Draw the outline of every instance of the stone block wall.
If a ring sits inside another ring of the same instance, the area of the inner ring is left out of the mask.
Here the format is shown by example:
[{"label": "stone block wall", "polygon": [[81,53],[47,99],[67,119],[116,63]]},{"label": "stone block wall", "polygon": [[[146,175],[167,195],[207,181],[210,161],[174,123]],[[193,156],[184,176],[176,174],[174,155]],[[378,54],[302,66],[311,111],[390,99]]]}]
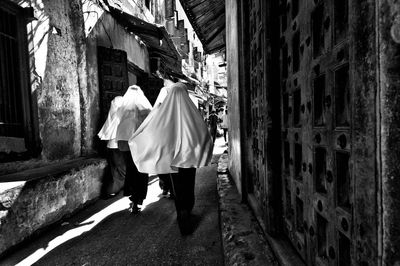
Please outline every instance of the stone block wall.
[{"label": "stone block wall", "polygon": [[20,173],[24,175],[40,176],[41,172],[43,177],[24,182],[19,182],[18,186],[4,190],[0,190],[0,255],[10,248],[20,243],[39,230],[59,221],[64,217],[70,215],[80,209],[93,200],[97,199],[100,195],[102,180],[107,162],[103,159],[86,159],[82,160],[77,160],[67,167],[60,166],[55,169],[49,166],[34,170],[29,170]]}]

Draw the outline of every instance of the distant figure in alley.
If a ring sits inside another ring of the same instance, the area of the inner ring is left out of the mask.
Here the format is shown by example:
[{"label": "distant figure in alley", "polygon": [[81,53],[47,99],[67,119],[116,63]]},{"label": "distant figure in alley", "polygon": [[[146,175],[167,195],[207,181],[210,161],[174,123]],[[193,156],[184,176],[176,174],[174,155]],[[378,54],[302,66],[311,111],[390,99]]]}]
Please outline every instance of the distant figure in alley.
[{"label": "distant figure in alley", "polygon": [[219,120],[218,116],[217,116],[215,111],[212,111],[210,115],[209,114],[208,122],[213,143],[215,142],[217,132],[218,120]]}]

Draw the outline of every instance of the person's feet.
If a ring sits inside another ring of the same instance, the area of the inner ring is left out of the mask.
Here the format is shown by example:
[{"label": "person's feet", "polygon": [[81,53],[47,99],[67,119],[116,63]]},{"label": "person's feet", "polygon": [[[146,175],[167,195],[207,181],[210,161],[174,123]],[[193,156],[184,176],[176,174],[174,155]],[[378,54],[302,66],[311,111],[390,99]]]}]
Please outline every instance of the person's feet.
[{"label": "person's feet", "polygon": [[138,213],[142,210],[141,209],[138,205],[138,204],[131,202],[129,207],[128,210],[130,212],[134,214]]}]

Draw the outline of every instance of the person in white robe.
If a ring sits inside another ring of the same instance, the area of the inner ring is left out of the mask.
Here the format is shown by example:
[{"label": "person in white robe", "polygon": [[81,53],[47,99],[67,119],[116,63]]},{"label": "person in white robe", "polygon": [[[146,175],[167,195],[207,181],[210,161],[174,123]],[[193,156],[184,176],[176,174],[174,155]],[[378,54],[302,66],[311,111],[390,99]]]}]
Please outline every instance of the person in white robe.
[{"label": "person in white robe", "polygon": [[103,126],[99,132],[98,137],[102,140],[107,141],[107,156],[108,168],[107,172],[104,177],[102,188],[102,197],[106,197],[106,198],[114,196],[123,188],[125,178],[126,166],[123,157],[123,153],[118,149],[118,145],[116,139],[115,139],[117,127],[112,125],[118,108],[122,105],[122,96],[116,96],[111,102],[110,107],[107,118]]},{"label": "person in white robe", "polygon": [[196,168],[208,165],[210,163],[212,155],[212,140],[207,127],[199,111],[195,106],[189,96],[185,84],[179,82],[174,84],[166,89],[167,94],[162,103],[156,106],[144,121],[129,141],[132,157],[140,172],[159,174],[171,174],[172,184],[175,196],[175,205],[177,213],[178,223],[181,233],[186,234],[191,233],[190,214],[193,208],[195,200],[194,193]]},{"label": "person in white robe", "polygon": [[124,187],[124,196],[128,196],[131,201],[129,210],[134,213],[140,211],[140,207],[147,194],[148,178],[148,174],[143,172],[139,172],[132,159],[131,153],[127,142],[153,108],[141,89],[138,86],[134,85],[129,87],[123,97],[114,117],[110,122],[109,131],[112,132],[111,137],[116,141],[118,148],[122,153],[123,160],[125,164],[126,168]]}]

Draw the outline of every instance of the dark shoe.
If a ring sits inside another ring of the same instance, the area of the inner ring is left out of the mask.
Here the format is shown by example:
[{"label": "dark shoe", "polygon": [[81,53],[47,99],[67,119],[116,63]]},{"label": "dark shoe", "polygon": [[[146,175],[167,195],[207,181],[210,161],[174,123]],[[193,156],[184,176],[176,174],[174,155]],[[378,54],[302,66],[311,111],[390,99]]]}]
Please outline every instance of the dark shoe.
[{"label": "dark shoe", "polygon": [[128,211],[132,213],[132,214],[136,214],[140,212],[141,210],[140,206],[139,208],[138,205],[135,203],[130,203],[130,205]]},{"label": "dark shoe", "polygon": [[117,196],[117,193],[113,193],[109,194],[105,194],[101,196],[101,199],[107,200],[108,199],[115,198],[113,197]]}]

